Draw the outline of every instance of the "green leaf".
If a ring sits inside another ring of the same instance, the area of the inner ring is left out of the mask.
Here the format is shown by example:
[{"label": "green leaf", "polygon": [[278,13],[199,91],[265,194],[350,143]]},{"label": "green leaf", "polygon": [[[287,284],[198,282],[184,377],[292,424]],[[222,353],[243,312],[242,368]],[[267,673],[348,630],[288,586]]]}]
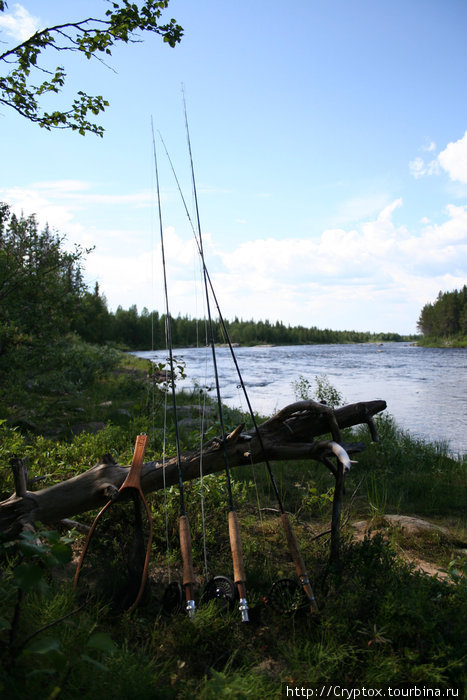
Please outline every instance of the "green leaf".
[{"label": "green leaf", "polygon": [[42,544],[38,544],[33,542],[18,542],[18,549],[26,556],[30,556],[41,555],[45,552],[45,548]]},{"label": "green leaf", "polygon": [[72,557],[72,551],[70,546],[62,542],[56,542],[51,549],[51,556],[55,559],[57,564],[63,565],[71,561]]},{"label": "green leaf", "polygon": [[93,665],[97,668],[102,671],[106,671],[110,670],[106,666],[85,654],[81,654],[81,659]]},{"label": "green leaf", "polygon": [[16,567],[13,573],[16,581],[20,589],[26,592],[30,591],[36,587],[44,576],[44,571],[40,566],[23,563]]},{"label": "green leaf", "polygon": [[59,640],[55,637],[46,637],[42,638],[33,640],[31,644],[26,648],[25,653],[29,653],[46,654],[52,651],[59,651],[60,645]]},{"label": "green leaf", "polygon": [[9,621],[3,618],[0,618],[0,631],[5,630],[11,629],[11,625]]},{"label": "green leaf", "polygon": [[108,634],[100,632],[92,635],[88,641],[86,646],[92,648],[100,650],[105,652],[111,654],[115,653],[117,649],[116,645]]}]

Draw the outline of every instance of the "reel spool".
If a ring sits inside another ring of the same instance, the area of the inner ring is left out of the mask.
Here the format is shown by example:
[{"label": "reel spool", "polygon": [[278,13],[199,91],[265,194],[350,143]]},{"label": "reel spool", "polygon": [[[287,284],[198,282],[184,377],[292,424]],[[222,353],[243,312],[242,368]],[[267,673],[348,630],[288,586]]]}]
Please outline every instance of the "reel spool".
[{"label": "reel spool", "polygon": [[307,601],[301,586],[295,579],[283,578],[274,582],[265,601],[278,613],[285,616],[289,616],[307,607]]},{"label": "reel spool", "polygon": [[202,598],[202,602],[206,603],[212,600],[216,600],[219,606],[223,609],[233,608],[237,593],[235,583],[228,577],[220,575],[210,579],[205,586]]},{"label": "reel spool", "polygon": [[162,606],[165,612],[170,615],[180,612],[183,608],[184,596],[181,584],[177,581],[172,581],[166,588],[162,600]]}]

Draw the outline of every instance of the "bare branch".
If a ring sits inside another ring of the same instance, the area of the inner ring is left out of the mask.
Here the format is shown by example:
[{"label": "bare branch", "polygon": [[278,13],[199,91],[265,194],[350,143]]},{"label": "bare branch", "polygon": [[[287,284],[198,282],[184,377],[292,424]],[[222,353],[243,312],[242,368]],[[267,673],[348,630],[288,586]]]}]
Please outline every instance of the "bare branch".
[{"label": "bare branch", "polygon": [[[120,487],[129,469],[114,463],[100,463],[94,467],[66,481],[36,492],[27,492],[20,498],[13,496],[0,504],[0,530],[10,535],[19,532],[25,524],[37,521],[52,523],[104,505],[111,491]],[[268,458],[273,460],[312,459],[328,464],[327,454],[335,453],[332,441],[314,441],[313,436],[322,435],[326,430],[327,416],[317,415],[314,410],[301,412],[301,422],[294,425],[291,431],[276,420],[278,415],[290,415],[292,407],[288,407],[260,426],[261,442],[254,430],[243,432],[243,426],[239,426],[226,438],[226,446],[230,467],[247,466],[264,461],[263,443]],[[203,475],[224,471],[225,466],[222,439],[216,438],[205,445],[202,456],[199,451],[187,452],[181,456],[182,477],[185,482],[199,477],[201,457]],[[142,475],[142,488],[146,494],[178,483],[177,458],[166,459],[164,468],[158,461],[144,464]],[[341,428],[365,423],[369,415],[375,415],[386,408],[386,403],[380,400],[349,405],[335,411],[336,420]],[[360,451],[365,447],[360,443],[345,445],[346,453]],[[344,474],[344,463],[341,459],[339,468],[332,468],[334,475]],[[307,439],[303,441],[302,432],[306,424]],[[336,512],[340,510],[340,500],[336,505]]]}]

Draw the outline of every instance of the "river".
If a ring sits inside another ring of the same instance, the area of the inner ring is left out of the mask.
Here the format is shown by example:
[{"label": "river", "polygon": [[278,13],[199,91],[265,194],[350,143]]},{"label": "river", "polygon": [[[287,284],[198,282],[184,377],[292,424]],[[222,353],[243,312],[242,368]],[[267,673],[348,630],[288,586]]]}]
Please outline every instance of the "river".
[{"label": "river", "polygon": [[[425,348],[402,343],[291,346],[260,346],[235,348],[236,356],[254,411],[266,416],[296,400],[293,383],[302,376],[313,383],[315,376],[326,375],[329,381],[342,395],[346,403],[383,398],[387,403],[387,410],[395,419],[398,425],[414,436],[433,442],[447,442],[452,453],[467,454],[467,348]],[[174,355],[185,362],[187,378],[177,384],[178,388],[191,387],[194,383],[214,389],[211,348],[174,349]],[[216,353],[222,400],[225,404],[246,410],[236,371],[228,348],[218,347]],[[159,362],[165,360],[167,351],[133,353]]]}]

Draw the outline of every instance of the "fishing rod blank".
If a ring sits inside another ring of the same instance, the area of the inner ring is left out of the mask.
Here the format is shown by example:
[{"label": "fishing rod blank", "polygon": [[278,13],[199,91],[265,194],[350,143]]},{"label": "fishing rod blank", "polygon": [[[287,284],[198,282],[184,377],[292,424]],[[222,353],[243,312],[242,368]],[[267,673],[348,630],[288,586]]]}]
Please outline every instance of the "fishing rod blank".
[{"label": "fishing rod blank", "polygon": [[194,576],[192,556],[192,545],[190,528],[185,506],[182,468],[177,412],[177,405],[175,387],[175,374],[171,328],[171,317],[169,307],[164,240],[161,205],[156,148],[154,134],[154,128],[152,131],[157,193],[160,230],[164,291],[166,306],[166,329],[168,345],[171,388],[172,397],[178,474],[180,507],[179,530],[180,547],[183,565],[183,585],[185,593],[186,607],[189,617],[193,618],[196,606],[194,599]]},{"label": "fishing rod blank", "polygon": [[[196,232],[173,165],[161,135],[162,141],[174,175],[184,206],[187,216],[192,228],[201,258],[206,280],[209,284],[223,330],[239,379],[253,424],[264,458],[268,473],[281,513],[281,519],[291,555],[300,581],[312,611],[317,613],[318,609],[305,564],[294,532],[288,516],[285,511],[276,481],[270,465],[262,438],[242,375],[225,322],[222,315],[215,291],[206,266],[200,233],[200,224],[196,193],[195,190],[195,200],[198,228],[198,235]],[[192,177],[194,182],[194,172],[190,141],[189,148],[192,167]],[[185,117],[187,132],[188,128],[185,108]]]},{"label": "fishing rod blank", "polygon": [[185,98],[182,92],[184,109],[186,131],[191,168],[193,191],[197,221],[198,237],[197,241],[202,262],[208,319],[210,334],[210,341],[215,379],[218,410],[220,424],[226,476],[229,507],[228,523],[229,527],[229,535],[234,573],[234,580],[237,587],[240,602],[239,606],[242,622],[249,622],[246,586],[246,575],[244,565],[239,522],[234,506],[231,483],[229,463],[226,444],[226,434],[223,417],[223,411],[217,365],[212,317],[210,307],[209,292],[204,254],[195,177]]}]

